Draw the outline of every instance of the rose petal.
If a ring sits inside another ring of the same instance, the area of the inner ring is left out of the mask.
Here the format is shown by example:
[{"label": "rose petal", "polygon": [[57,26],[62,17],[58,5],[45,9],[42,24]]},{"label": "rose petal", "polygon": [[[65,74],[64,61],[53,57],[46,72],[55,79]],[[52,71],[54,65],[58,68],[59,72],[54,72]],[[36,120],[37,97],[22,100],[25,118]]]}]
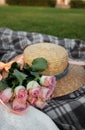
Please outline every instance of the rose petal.
[{"label": "rose petal", "polygon": [[29,95],[33,96],[34,97],[39,97],[41,93],[41,88],[39,87],[35,88],[29,90]]},{"label": "rose petal", "polygon": [[17,86],[14,91],[15,94],[17,95],[20,89],[25,89],[25,87],[21,85],[19,86]]},{"label": "rose petal", "polygon": [[28,97],[28,94],[26,89],[24,88],[26,87],[20,86],[19,86],[15,88],[15,98],[17,98],[18,102],[24,103],[24,101],[25,103]]},{"label": "rose petal", "polygon": [[51,93],[51,89],[43,87],[42,86],[41,93],[41,99],[44,101],[46,101],[50,99]]},{"label": "rose petal", "polygon": [[31,105],[35,106],[35,103],[38,99],[37,98],[30,95],[29,97],[28,95],[28,101],[29,101]]},{"label": "rose petal", "polygon": [[11,98],[13,93],[12,92],[11,88],[7,88],[1,92],[0,95],[0,99],[5,103],[9,102],[10,98]]},{"label": "rose petal", "polygon": [[53,76],[42,76],[40,79],[40,84],[46,87],[55,86],[56,84],[56,78]]},{"label": "rose petal", "polygon": [[46,103],[48,102],[45,102],[40,99],[39,99],[35,102],[35,106],[41,109],[45,108],[48,104]]},{"label": "rose petal", "polygon": [[41,86],[37,83],[39,82],[37,82],[33,80],[34,81],[30,81],[27,85],[27,90],[28,90],[32,88],[40,87]]},{"label": "rose petal", "polygon": [[18,102],[16,98],[15,98],[12,103],[12,106],[13,110],[17,111],[21,111],[26,109],[28,107],[26,106],[30,106],[25,102],[26,103],[22,103]]}]

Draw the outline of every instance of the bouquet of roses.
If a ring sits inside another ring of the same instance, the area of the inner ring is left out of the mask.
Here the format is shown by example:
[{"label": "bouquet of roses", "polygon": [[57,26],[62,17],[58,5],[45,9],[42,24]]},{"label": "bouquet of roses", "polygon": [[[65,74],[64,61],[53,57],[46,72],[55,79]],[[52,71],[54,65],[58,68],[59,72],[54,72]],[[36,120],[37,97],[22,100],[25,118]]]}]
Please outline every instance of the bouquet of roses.
[{"label": "bouquet of roses", "polygon": [[25,109],[30,105],[32,105],[40,109],[42,109],[47,105],[49,100],[50,100],[53,93],[54,89],[56,85],[56,78],[53,76],[46,76],[41,74],[40,72],[46,69],[47,65],[47,61],[45,59],[41,58],[38,58],[33,60],[31,68],[28,64],[25,64],[22,70],[20,68],[20,64],[19,64],[15,62],[12,64],[10,69],[9,70],[8,76],[0,81],[0,98],[5,104],[10,103],[12,107],[13,110],[17,111],[21,111]]}]

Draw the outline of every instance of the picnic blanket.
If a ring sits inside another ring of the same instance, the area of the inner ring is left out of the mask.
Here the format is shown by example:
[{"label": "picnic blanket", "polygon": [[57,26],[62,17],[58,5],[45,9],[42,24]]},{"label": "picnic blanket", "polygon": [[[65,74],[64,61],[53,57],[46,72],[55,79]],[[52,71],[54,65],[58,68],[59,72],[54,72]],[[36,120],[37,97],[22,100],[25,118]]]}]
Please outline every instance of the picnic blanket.
[{"label": "picnic blanket", "polygon": [[[75,39],[60,38],[53,36],[39,33],[31,32],[18,31],[14,31],[8,28],[0,28],[0,60],[4,62],[8,62],[9,61],[14,57],[18,55],[23,53],[23,51],[28,45],[38,43],[45,42],[49,42],[57,44],[63,46],[67,50],[69,57],[70,57],[76,60],[81,60],[85,61],[85,43],[83,40]],[[58,98],[52,99],[49,103],[48,107],[47,107],[41,111],[45,113],[55,122],[55,123],[60,129],[61,130],[85,130],[85,84],[84,86],[80,86],[80,88],[76,91],[65,96],[60,97]]]},{"label": "picnic blanket", "polygon": [[17,115],[12,113],[5,110],[4,109],[2,105],[0,103],[0,116],[1,114],[0,123],[0,130],[59,130],[59,129],[49,116],[37,109],[32,106],[30,106],[25,110],[29,111],[24,114],[20,116],[21,115]]}]

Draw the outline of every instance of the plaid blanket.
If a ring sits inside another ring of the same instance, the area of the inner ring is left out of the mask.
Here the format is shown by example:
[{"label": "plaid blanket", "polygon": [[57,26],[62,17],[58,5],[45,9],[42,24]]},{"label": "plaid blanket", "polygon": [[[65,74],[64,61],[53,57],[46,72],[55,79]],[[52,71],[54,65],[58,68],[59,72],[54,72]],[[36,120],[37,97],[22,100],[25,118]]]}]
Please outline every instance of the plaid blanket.
[{"label": "plaid blanket", "polygon": [[[72,58],[76,60],[81,60],[85,61],[85,43],[83,40],[75,39],[69,39],[65,38],[65,39],[60,38],[44,34],[36,33],[32,32],[34,33],[19,31],[14,31],[8,28],[0,28],[0,60],[4,62],[8,62],[10,60],[14,57],[18,55],[23,53],[23,51],[28,45],[42,42],[46,42],[58,44],[62,46],[66,49],[68,53],[70,58]],[[48,107],[47,107],[44,109],[42,111],[51,117],[51,118],[61,130],[85,130],[85,92],[85,85],[83,86],[82,86],[76,91],[72,93],[62,97],[53,99],[50,101]]]}]

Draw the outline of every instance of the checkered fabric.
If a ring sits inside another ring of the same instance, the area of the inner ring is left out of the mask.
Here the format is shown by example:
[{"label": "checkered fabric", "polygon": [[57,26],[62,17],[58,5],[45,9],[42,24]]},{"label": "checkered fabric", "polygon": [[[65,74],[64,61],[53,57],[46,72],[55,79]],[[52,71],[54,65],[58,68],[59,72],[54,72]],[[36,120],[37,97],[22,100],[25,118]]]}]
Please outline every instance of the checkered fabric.
[{"label": "checkered fabric", "polygon": [[[83,40],[75,39],[69,39],[65,38],[65,39],[60,38],[49,35],[37,33],[32,32],[34,33],[19,31],[14,31],[8,28],[0,28],[0,60],[4,62],[7,62],[14,57],[18,55],[23,53],[23,51],[28,45],[38,43],[45,42],[54,43],[62,46],[67,50],[69,57],[74,59],[77,60],[81,60],[85,61],[85,43]],[[50,101],[48,106],[44,109],[42,111],[51,117],[51,118],[61,130],[85,130],[85,85],[83,86],[82,86],[76,91],[72,93],[62,97],[53,99]]]},{"label": "checkered fabric", "polygon": [[81,87],[79,87],[81,88],[76,91],[72,93],[65,96],[63,96],[59,98],[52,99],[47,108],[46,107],[43,111],[52,118],[55,123],[59,126],[60,130],[85,130],[85,85]]}]

